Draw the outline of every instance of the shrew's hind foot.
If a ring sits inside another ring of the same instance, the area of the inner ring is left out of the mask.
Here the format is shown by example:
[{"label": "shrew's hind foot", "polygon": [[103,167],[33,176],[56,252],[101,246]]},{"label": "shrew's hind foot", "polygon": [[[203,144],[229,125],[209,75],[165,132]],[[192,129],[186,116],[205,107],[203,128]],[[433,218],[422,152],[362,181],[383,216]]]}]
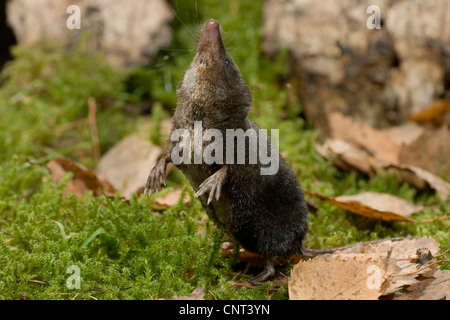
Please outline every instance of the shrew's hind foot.
[{"label": "shrew's hind foot", "polygon": [[266,259],[265,266],[262,272],[257,275],[254,279],[248,282],[248,284],[252,286],[256,286],[261,284],[269,280],[275,276],[275,264],[276,258],[272,257]]}]

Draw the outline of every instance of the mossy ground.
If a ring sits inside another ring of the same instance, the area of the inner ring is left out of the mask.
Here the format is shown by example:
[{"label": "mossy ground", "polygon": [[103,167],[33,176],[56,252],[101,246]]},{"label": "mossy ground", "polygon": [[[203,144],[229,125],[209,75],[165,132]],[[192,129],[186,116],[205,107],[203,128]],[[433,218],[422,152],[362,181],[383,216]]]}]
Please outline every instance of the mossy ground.
[{"label": "mossy ground", "polygon": [[[234,267],[234,258],[224,258],[219,248],[223,233],[210,223],[198,201],[185,205],[181,203],[167,210],[157,211],[149,209],[153,197],[135,196],[131,201],[86,195],[82,199],[72,196],[64,197],[62,191],[69,177],[55,185],[45,165],[53,156],[66,156],[93,168],[98,160],[94,156],[90,129],[87,119],[89,98],[94,98],[98,103],[97,122],[102,154],[125,136],[138,130],[142,122],[149,119],[154,123],[170,115],[176,104],[175,88],[192,58],[196,43],[189,33],[197,33],[202,22],[211,17],[218,19],[225,32],[229,50],[242,72],[253,93],[255,99],[249,116],[263,128],[278,128],[280,135],[280,149],[294,170],[305,189],[324,193],[331,196],[369,191],[388,192],[415,203],[427,204],[426,209],[414,218],[420,219],[440,216],[450,210],[450,201],[444,202],[431,191],[420,191],[399,182],[395,174],[370,179],[358,173],[340,171],[316,153],[314,147],[318,134],[300,116],[301,106],[287,103],[287,89],[279,81],[287,71],[283,52],[274,61],[265,56],[260,49],[262,14],[261,4],[251,1],[179,1],[172,3],[180,18],[172,22],[177,36],[169,50],[162,51],[150,66],[116,71],[103,61],[101,54],[90,55],[83,39],[69,52],[56,45],[39,45],[32,49],[17,47],[12,50],[15,58],[3,71],[0,96],[0,299],[18,299],[22,296],[31,299],[151,299],[186,295],[200,285],[206,285],[206,299],[287,299],[287,285],[283,286],[274,293],[268,290],[270,283],[251,290],[243,288],[237,290],[229,284],[233,281],[245,281],[247,269]],[[449,220],[430,223],[381,222],[355,215],[321,202],[319,212],[309,215],[310,231],[303,245],[312,248],[322,248],[394,236],[432,236],[446,249],[450,248]],[[71,274],[66,271],[72,264],[80,269],[81,285],[79,289],[68,289],[67,281]],[[185,192],[192,192],[182,176],[176,172],[169,177],[172,185],[183,183]],[[146,105],[153,105],[151,113],[145,115]],[[441,269],[450,269],[450,263],[441,264]],[[158,140],[154,132],[148,139]],[[282,271],[288,274],[289,266]]]}]

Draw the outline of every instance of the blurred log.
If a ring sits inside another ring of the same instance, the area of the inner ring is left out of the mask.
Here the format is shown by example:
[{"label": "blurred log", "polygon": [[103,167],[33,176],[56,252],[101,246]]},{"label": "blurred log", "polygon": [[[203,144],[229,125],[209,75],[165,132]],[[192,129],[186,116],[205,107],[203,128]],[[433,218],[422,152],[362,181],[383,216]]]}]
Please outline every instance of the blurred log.
[{"label": "blurred log", "polygon": [[[447,0],[397,0],[344,0],[340,1],[328,0],[321,1],[267,0],[264,10],[263,49],[268,55],[273,55],[285,48],[289,51],[290,61],[288,62],[291,70],[289,76],[291,91],[289,96],[292,101],[303,105],[306,117],[317,127],[328,133],[329,128],[327,116],[334,110],[376,127],[386,127],[404,122],[411,115],[421,110],[437,100],[450,97],[450,5]],[[369,5],[378,5],[381,10],[381,29],[370,29],[366,27],[366,22],[371,15],[366,12]]]},{"label": "blurred log", "polygon": [[[165,0],[134,0],[128,3],[118,0],[61,0],[57,1],[51,0],[10,0],[7,4],[7,21],[13,30],[19,44],[29,46],[41,40],[61,42],[67,45],[73,44],[85,30],[91,32],[90,43],[94,50],[105,50],[107,60],[115,66],[120,66],[134,64],[144,64],[150,61],[156,54],[160,48],[169,44],[172,37],[171,29],[168,23],[173,19],[173,13]],[[77,5],[80,9],[81,29],[69,29],[66,22],[71,16],[71,12],[67,13],[67,8],[71,5]]]}]

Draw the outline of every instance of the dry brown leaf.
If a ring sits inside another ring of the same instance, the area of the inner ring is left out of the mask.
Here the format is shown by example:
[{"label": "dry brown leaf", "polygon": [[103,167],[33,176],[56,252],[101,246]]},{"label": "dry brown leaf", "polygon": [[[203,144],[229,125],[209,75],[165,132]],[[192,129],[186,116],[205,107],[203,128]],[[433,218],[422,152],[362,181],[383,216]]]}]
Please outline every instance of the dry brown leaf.
[{"label": "dry brown leaf", "polygon": [[394,294],[388,295],[382,298],[384,299],[399,300],[431,300],[450,299],[450,270],[436,270],[432,277],[422,277],[414,284],[405,286]]},{"label": "dry brown leaf", "polygon": [[342,169],[349,171],[355,169],[372,177],[376,172],[376,159],[366,150],[357,147],[343,140],[337,139],[331,139],[326,141],[323,145],[316,145],[316,151],[326,159],[332,159],[335,164]]},{"label": "dry brown leaf", "polygon": [[432,130],[427,130],[413,123],[409,122],[399,126],[381,130],[377,130],[363,124],[356,123],[350,118],[338,113],[333,113],[330,117],[330,122],[332,138],[323,145],[316,146],[316,150],[324,157],[333,161],[336,165],[345,170],[356,169],[370,176],[376,173],[384,173],[386,167],[396,168],[400,173],[400,178],[418,188],[422,188],[428,185],[435,190],[446,200],[450,194],[450,184],[438,177],[444,169],[448,175],[450,171],[450,133],[447,126]]},{"label": "dry brown leaf", "polygon": [[399,163],[405,165],[412,165],[428,171],[436,175],[441,175],[442,173],[445,175],[450,176],[450,129],[446,126],[442,126],[439,128],[426,130],[420,137],[410,144],[402,146],[399,156]]},{"label": "dry brown leaf", "polygon": [[377,160],[364,150],[358,148],[351,144],[341,140],[334,139],[326,141],[323,145],[316,145],[317,152],[325,158],[331,160],[339,167],[344,170],[351,170],[355,169],[368,175],[372,176],[376,173],[384,174],[387,169],[393,169],[398,173],[400,180],[409,184],[417,188],[422,189],[428,186],[440,194],[444,201],[450,196],[450,183],[444,180],[438,176],[421,168],[415,166],[409,165],[377,163]]},{"label": "dry brown leaf", "polygon": [[[340,167],[345,170],[356,169],[370,176],[378,172],[378,167],[392,163],[398,163],[400,160],[400,155],[403,149],[416,141],[424,134],[425,130],[419,126],[413,123],[405,123],[403,125],[382,130],[370,129],[372,136],[379,136],[378,140],[373,140],[377,143],[380,138],[387,142],[396,152],[390,156],[394,162],[390,162],[377,158],[377,154],[373,151],[373,147],[368,140],[364,142],[363,138],[353,138],[349,140],[343,140],[340,138],[333,138],[328,140],[322,145],[317,145],[315,150],[325,158],[331,159]],[[362,127],[367,129],[365,125],[357,125]],[[354,132],[357,137],[360,133]],[[348,122],[352,119],[347,119],[344,121]],[[346,135],[339,134],[341,137]],[[392,147],[397,144],[397,147]],[[336,122],[339,118],[337,116]]]},{"label": "dry brown leaf", "polygon": [[[379,212],[383,217],[380,219],[389,221],[397,217],[389,218],[391,212],[395,215],[399,215],[405,218],[409,218],[413,214],[417,213],[423,210],[424,206],[417,206],[412,204],[401,198],[386,193],[364,192],[359,194],[342,196],[335,197],[335,200],[349,204],[361,205]],[[371,212],[369,216],[373,215]],[[361,210],[365,211],[365,208]],[[385,218],[384,215],[388,215]]]},{"label": "dry brown leaf", "polygon": [[[428,264],[418,269],[417,258],[416,254],[418,249],[429,251],[434,256],[438,254],[440,245],[437,241],[429,237],[424,237],[416,239],[405,239],[398,241],[392,241],[388,240],[374,243],[361,243],[334,253],[316,257],[307,261],[300,261],[292,270],[289,282],[289,291],[290,299],[389,299],[397,298],[412,299],[420,296],[424,299],[439,299],[448,294],[450,278],[447,272],[442,274],[436,270],[436,265]],[[430,281],[430,276],[437,280]]]},{"label": "dry brown leaf", "polygon": [[384,281],[383,274],[385,273],[386,265],[382,257],[376,254],[343,254],[339,255],[330,255],[318,256],[313,259],[305,261],[301,261],[293,268],[289,282],[289,299],[294,300],[372,300],[377,299],[381,294],[381,286]]},{"label": "dry brown leaf", "polygon": [[421,189],[428,186],[437,191],[445,202],[450,195],[450,183],[435,175],[421,168],[415,166],[407,165],[388,165],[383,168],[388,169],[394,169],[398,174],[401,180],[406,182],[416,187]]},{"label": "dry brown leaf", "polygon": [[450,113],[450,100],[441,99],[435,102],[418,112],[410,116],[410,120],[420,123],[426,124],[427,123],[431,123],[439,126],[442,125],[444,117],[446,113]]},{"label": "dry brown leaf", "polygon": [[394,141],[389,133],[375,129],[365,124],[354,122],[352,118],[336,112],[330,115],[329,119],[331,138],[343,140],[365,150],[372,155],[376,160],[386,163],[398,163],[401,145]]},{"label": "dry brown leaf", "polygon": [[386,256],[392,248],[391,257],[398,259],[403,259],[408,258],[415,257],[417,249],[426,247],[430,250],[432,254],[437,254],[440,249],[440,244],[434,238],[425,236],[420,238],[406,238],[399,241],[392,241],[388,239],[387,240],[374,243],[363,244],[359,244],[359,246],[353,246],[340,251],[335,253],[349,253],[378,254]]},{"label": "dry brown leaf", "polygon": [[420,212],[423,208],[423,206],[416,206],[407,202],[406,200],[388,194],[369,192],[362,193],[357,195],[336,197],[334,198],[314,192],[304,190],[305,194],[317,197],[341,208],[357,214],[372,218],[388,221],[402,221],[415,222],[410,217],[412,214]]},{"label": "dry brown leaf", "polygon": [[[399,241],[384,241],[379,243],[373,244],[362,245],[343,250],[334,254],[344,253],[345,254],[355,253],[366,254],[377,254],[383,257],[387,257],[390,251],[390,261],[395,261],[387,271],[385,275],[389,281],[386,281],[383,286],[383,295],[387,295],[395,292],[404,286],[408,285],[412,285],[419,282],[416,278],[420,275],[427,275],[429,276],[437,269],[432,267],[410,275],[409,273],[417,271],[417,263],[413,260],[403,260],[410,258],[415,257],[417,249],[422,248],[428,248],[434,256],[440,251],[440,244],[434,239],[430,237],[422,237],[417,239],[406,239]],[[390,275],[407,274],[405,276],[389,278]]]},{"label": "dry brown leaf", "polygon": [[99,178],[110,182],[114,187],[126,199],[130,199],[133,194],[144,188],[150,169],[156,164],[158,157],[162,151],[161,147],[157,146],[146,140],[142,139],[136,134],[132,134],[122,140],[105,154],[102,157],[97,165],[96,172]]},{"label": "dry brown leaf", "polygon": [[423,300],[437,300],[445,298],[446,300],[450,300],[450,270],[437,270],[433,275],[433,281],[428,285],[423,288],[423,285],[415,290],[417,291],[421,290],[422,295],[419,296],[418,299]]},{"label": "dry brown leaf", "polygon": [[406,147],[414,144],[425,134],[426,130],[420,126],[412,122],[407,122],[401,125],[385,129],[379,130],[373,128],[365,124],[354,122],[352,118],[343,115],[339,113],[335,112],[330,117],[331,138],[344,141],[363,151],[371,157],[375,159],[375,163],[381,162],[382,163],[397,164],[401,162],[400,155],[402,150]]},{"label": "dry brown leaf", "polygon": [[[160,208],[167,208],[176,205],[179,201],[182,195],[182,190],[180,187],[169,192],[157,197],[152,204]],[[183,201],[184,204],[190,203],[191,199],[188,193],[185,193]]]},{"label": "dry brown leaf", "polygon": [[74,194],[80,197],[84,196],[85,192],[89,190],[93,192],[94,196],[98,196],[102,195],[102,191],[108,196],[113,196],[115,192],[114,188],[107,182],[99,179],[93,171],[86,168],[80,164],[70,159],[64,158],[55,158],[47,163],[47,167],[52,175],[53,181],[57,183],[65,176],[69,173],[73,173],[73,177],[68,183],[64,190],[64,194]]},{"label": "dry brown leaf", "polygon": [[419,125],[413,122],[407,122],[400,125],[380,130],[382,132],[387,134],[391,140],[399,145],[406,146],[404,145],[409,145],[413,143],[418,139],[425,133],[425,129]]},{"label": "dry brown leaf", "polygon": [[202,284],[201,286],[192,291],[193,292],[186,296],[173,296],[166,300],[204,300],[205,287]]}]

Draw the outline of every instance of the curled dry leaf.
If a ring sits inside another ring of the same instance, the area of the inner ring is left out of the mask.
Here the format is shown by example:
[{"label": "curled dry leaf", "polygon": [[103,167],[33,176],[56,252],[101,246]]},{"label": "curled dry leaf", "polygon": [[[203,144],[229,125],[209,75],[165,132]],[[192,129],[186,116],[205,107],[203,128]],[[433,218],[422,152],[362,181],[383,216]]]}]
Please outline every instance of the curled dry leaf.
[{"label": "curled dry leaf", "polygon": [[293,268],[289,282],[289,293],[290,299],[389,299],[402,297],[408,299],[420,296],[424,299],[439,299],[448,294],[450,286],[450,278],[448,272],[442,273],[436,271],[435,265],[428,268],[417,269],[417,262],[414,258],[418,249],[426,248],[435,256],[439,251],[440,244],[432,238],[424,237],[417,239],[406,239],[398,241],[392,241],[388,240],[369,244],[358,244],[332,254],[322,255],[306,261],[301,261]]},{"label": "curled dry leaf", "polygon": [[450,195],[450,183],[435,175],[421,168],[415,166],[409,165],[388,165],[383,168],[386,169],[391,169],[395,170],[398,174],[401,180],[409,183],[414,186],[418,188],[423,188],[428,186],[436,191],[441,197],[445,202]]},{"label": "curled dry leaf", "polygon": [[330,117],[331,138],[322,145],[316,145],[316,151],[324,157],[333,161],[336,165],[345,170],[355,169],[366,174],[371,177],[378,173],[385,174],[387,168],[396,170],[402,180],[418,188],[429,186],[437,191],[445,201],[450,195],[450,184],[438,176],[444,170],[450,173],[450,131],[445,125],[437,129],[426,129],[414,123],[409,122],[399,126],[381,130],[377,130],[367,125],[354,122],[352,118],[343,115],[339,113],[333,113]]},{"label": "curled dry leaf", "polygon": [[450,300],[450,270],[437,270],[433,275],[429,284],[425,286],[418,285],[413,288],[409,288],[408,292],[415,293],[413,299],[428,300],[439,300],[445,298],[446,300]]},{"label": "curled dry leaf", "polygon": [[330,159],[339,167],[348,171],[354,169],[366,174],[371,177],[378,173],[383,174],[390,170],[396,171],[400,180],[406,182],[415,187],[421,189],[429,187],[435,190],[442,197],[444,201],[450,196],[450,183],[436,175],[428,171],[418,167],[410,165],[394,164],[380,163],[366,150],[362,149],[342,140],[336,139],[326,141],[323,145],[316,145],[317,152],[325,158]]},{"label": "curled dry leaf", "polygon": [[161,153],[161,147],[153,144],[150,141],[140,138],[138,134],[133,134],[126,137],[108,151],[100,160],[95,170],[99,178],[110,182],[119,193],[126,199],[130,199],[133,193],[136,193],[144,188],[149,172],[156,163],[158,158]]},{"label": "curled dry leaf", "polygon": [[[384,280],[380,275],[384,274],[386,270],[385,264],[382,257],[376,254],[342,254],[340,255],[329,255],[319,256],[313,259],[305,261],[301,261],[293,268],[289,282],[289,299],[294,300],[372,300],[377,299],[381,294],[381,285]],[[369,277],[376,272],[376,274],[373,279]]]},{"label": "curled dry leaf", "polygon": [[417,213],[423,210],[423,206],[416,206],[398,197],[392,195],[381,193],[367,192],[355,195],[335,197],[335,198],[309,191],[304,190],[305,194],[317,197],[343,209],[371,218],[387,221],[402,221],[415,222],[410,217],[412,214]]},{"label": "curled dry leaf", "polygon": [[403,145],[399,155],[399,164],[406,165],[410,165],[421,168],[433,174],[450,176],[450,130],[446,125],[436,129],[428,129],[417,139],[413,142],[407,145]]},{"label": "curled dry leaf", "polygon": [[348,171],[355,169],[366,174],[371,177],[375,175],[376,171],[376,160],[369,151],[363,148],[359,148],[341,139],[332,139],[327,141],[322,145],[316,145],[316,151],[322,156],[327,159],[332,159],[337,166]]},{"label": "curled dry leaf", "polygon": [[400,125],[380,130],[382,132],[388,135],[390,140],[401,146],[408,146],[412,144],[418,140],[426,131],[423,127],[413,122],[407,122]]},{"label": "curled dry leaf", "polygon": [[377,160],[387,163],[398,163],[401,147],[397,142],[392,139],[390,134],[373,128],[367,125],[355,122],[351,117],[348,117],[334,111],[329,117],[330,130],[332,138],[345,141],[357,147],[365,149],[369,153]]},{"label": "curled dry leaf", "polygon": [[68,158],[58,158],[53,159],[47,163],[47,167],[52,175],[53,181],[57,184],[65,176],[69,173],[73,174],[72,178],[68,183],[64,190],[65,195],[71,193],[81,197],[89,190],[93,191],[94,196],[98,196],[102,195],[102,191],[108,196],[114,196],[115,190],[109,183],[98,178],[94,172],[86,168],[82,165]]},{"label": "curled dry leaf", "polygon": [[[158,208],[168,208],[177,204],[179,201],[183,193],[181,188],[177,188],[169,192],[157,197],[152,204]],[[184,196],[183,203],[185,204],[190,203],[191,199],[188,193],[185,193]]]},{"label": "curled dry leaf", "polygon": [[438,126],[442,125],[445,118],[447,114],[450,114],[450,100],[442,99],[435,102],[416,113],[410,116],[410,120],[423,124],[428,124],[430,123]]},{"label": "curled dry leaf", "polygon": [[408,122],[398,126],[380,130],[375,129],[365,124],[355,122],[351,117],[345,116],[336,112],[330,115],[331,138],[345,141],[357,148],[364,150],[379,163],[398,164],[401,162],[401,153],[404,148],[412,145],[418,141],[426,132],[424,128],[412,122]]},{"label": "curled dry leaf", "polygon": [[205,287],[202,284],[201,286],[192,291],[193,292],[186,296],[173,296],[166,300],[204,300]]},{"label": "curled dry leaf", "polygon": [[[362,245],[343,250],[334,254],[344,253],[345,254],[353,253],[366,254],[378,254],[384,257],[389,257],[389,261],[393,261],[396,263],[391,263],[384,277],[389,280],[383,284],[383,295],[391,294],[399,290],[404,286],[412,285],[420,281],[416,279],[420,275],[426,275],[430,276],[437,269],[434,267],[417,272],[417,262],[409,258],[416,257],[417,249],[426,248],[435,256],[440,250],[440,244],[434,239],[430,237],[423,237],[416,239],[406,239],[399,241],[385,241],[375,244]],[[399,274],[405,274],[404,276],[396,277]],[[395,277],[390,278],[391,275]]]}]

